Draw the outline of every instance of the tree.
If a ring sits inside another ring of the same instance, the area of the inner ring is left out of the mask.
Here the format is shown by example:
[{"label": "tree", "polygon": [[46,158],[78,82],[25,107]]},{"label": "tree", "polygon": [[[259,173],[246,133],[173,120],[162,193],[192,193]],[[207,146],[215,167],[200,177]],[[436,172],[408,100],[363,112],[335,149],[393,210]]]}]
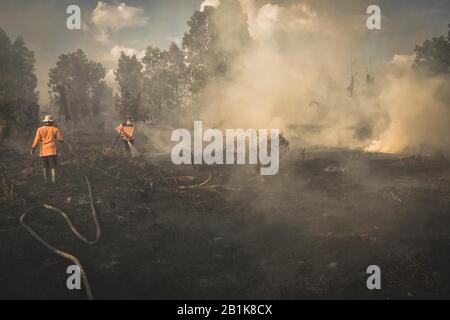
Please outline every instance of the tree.
[{"label": "tree", "polygon": [[118,84],[119,89],[119,93],[115,95],[115,101],[116,109],[120,116],[124,118],[131,116],[138,120],[141,118],[141,98],[143,82],[142,68],[144,67],[134,54],[131,58],[122,52],[118,62],[118,67],[114,72],[115,78]]},{"label": "tree", "polygon": [[211,23],[209,27],[209,31],[212,44],[211,48],[213,53],[214,69],[215,75],[224,76],[229,71],[234,68],[240,68],[235,59],[242,54],[254,44],[249,32],[248,17],[244,12],[238,0],[223,0],[212,14]]},{"label": "tree", "polygon": [[243,11],[238,0],[223,0],[217,8],[206,6],[202,12],[196,11],[188,22],[189,29],[184,35],[182,45],[183,50],[186,55],[187,71],[187,79],[192,93],[198,92],[206,84],[208,77],[224,77],[233,69],[239,69],[236,58],[246,51],[254,43],[249,33],[248,20],[247,16]]},{"label": "tree", "polygon": [[181,48],[173,42],[167,51],[150,45],[146,50],[141,62],[135,56],[129,57],[122,53],[115,74],[119,89],[119,93],[115,97],[116,108],[119,114],[123,117],[130,115],[139,120],[155,123],[178,116],[190,99],[195,99],[210,79],[227,77],[240,68],[237,58],[253,45],[253,41],[249,34],[247,17],[243,11],[238,0],[222,0],[218,8],[208,6],[202,11],[195,11],[188,23],[189,30],[184,34]]},{"label": "tree", "polygon": [[35,126],[38,120],[38,116],[39,108],[38,104],[37,79],[35,73],[35,60],[34,53],[28,49],[23,39],[19,37],[12,43],[5,31],[0,28],[0,120],[6,122],[19,133],[27,128]]},{"label": "tree", "polygon": [[182,101],[185,94],[185,74],[186,66],[184,60],[184,55],[180,48],[173,42],[168,51],[163,51],[158,48],[148,47],[142,60],[144,67],[144,80],[143,107],[141,118],[152,123],[158,122],[182,106]]},{"label": "tree", "polygon": [[72,53],[59,55],[56,67],[50,69],[49,74],[49,82],[48,84],[55,96],[55,102],[59,110],[60,115],[67,121],[74,121],[76,126],[80,120],[90,119],[90,116],[98,114],[98,95],[101,90],[106,87],[104,79],[105,75],[105,68],[98,62],[90,61],[82,50],[79,49]]},{"label": "tree", "polygon": [[37,83],[37,78],[35,74],[35,60],[34,53],[27,48],[23,40],[20,36],[14,42],[12,46],[12,54],[11,61],[13,77],[12,85],[16,103],[15,113],[14,117],[19,125],[19,127],[26,128],[35,125],[38,118],[39,109],[38,104],[38,92],[36,91]]},{"label": "tree", "polygon": [[9,103],[12,99],[12,84],[11,80],[12,76],[11,71],[11,48],[12,44],[10,39],[4,30],[0,28],[0,117],[6,120],[12,117],[12,112]]},{"label": "tree", "polygon": [[102,117],[102,113],[109,112],[110,108],[113,104],[113,89],[107,86],[105,81],[100,81],[98,86],[94,87],[92,94],[92,110],[93,116],[97,118]]},{"label": "tree", "polygon": [[438,37],[434,37],[430,40],[424,41],[422,45],[419,45],[415,47],[416,58],[413,66],[417,69],[425,71],[426,73],[437,74],[446,74],[450,73],[450,29],[447,38],[443,36]]},{"label": "tree", "polygon": [[211,46],[211,40],[208,27],[211,16],[214,8],[208,6],[202,11],[195,11],[193,15],[188,22],[189,30],[184,35],[182,43],[182,48],[186,55],[187,68],[186,73],[186,78],[189,84],[191,93],[197,93],[205,84],[208,76],[208,69],[211,69],[209,50]]}]

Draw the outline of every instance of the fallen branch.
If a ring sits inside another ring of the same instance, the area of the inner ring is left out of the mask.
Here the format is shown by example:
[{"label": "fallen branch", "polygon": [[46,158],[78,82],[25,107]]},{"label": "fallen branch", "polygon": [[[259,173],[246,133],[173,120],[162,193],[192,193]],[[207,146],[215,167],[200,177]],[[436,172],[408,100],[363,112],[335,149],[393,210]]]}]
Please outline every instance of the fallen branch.
[{"label": "fallen branch", "polygon": [[212,177],[210,171],[208,174],[208,178],[204,181],[200,183],[195,185],[185,186],[178,186],[177,189],[193,189],[201,187],[208,183],[211,179]]},{"label": "fallen branch", "polygon": [[247,189],[237,187],[233,187],[220,185],[211,185],[209,186],[198,187],[201,189],[214,189],[218,188],[229,191],[243,191]]},{"label": "fallen branch", "polygon": [[3,200],[8,200],[12,201],[14,200],[15,190],[15,186],[13,182],[14,181],[8,181],[6,177],[2,176],[0,176],[0,199]]},{"label": "fallen branch", "polygon": [[92,168],[98,171],[108,177],[112,179],[116,179],[117,178],[113,176],[104,170],[99,168],[96,166],[92,166]]},{"label": "fallen branch", "polygon": [[393,193],[395,192],[390,191],[391,196],[393,200],[398,202],[401,203],[402,203],[402,200],[395,194]]}]

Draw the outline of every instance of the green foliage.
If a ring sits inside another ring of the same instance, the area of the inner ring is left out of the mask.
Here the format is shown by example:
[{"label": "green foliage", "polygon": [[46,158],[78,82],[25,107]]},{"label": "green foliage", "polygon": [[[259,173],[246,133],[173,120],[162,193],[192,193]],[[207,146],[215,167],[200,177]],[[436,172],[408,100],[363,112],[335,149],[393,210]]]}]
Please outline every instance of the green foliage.
[{"label": "green foliage", "polygon": [[118,68],[114,73],[119,89],[119,94],[116,94],[115,99],[116,110],[122,118],[125,118],[131,116],[139,120],[142,89],[143,84],[142,65],[135,55],[129,57],[122,52],[118,62]]},{"label": "green foliage", "polygon": [[51,89],[54,95],[54,99],[60,114],[67,121],[72,121],[76,124],[81,120],[87,120],[93,115],[98,114],[100,106],[99,99],[107,88],[105,81],[104,82],[105,71],[104,67],[99,63],[89,60],[81,49],[79,49],[72,53],[60,55],[55,67],[50,69],[49,74],[49,81],[48,85]]},{"label": "green foliage", "polygon": [[156,47],[148,46],[140,63],[135,56],[129,57],[122,53],[115,73],[120,92],[115,97],[117,110],[123,118],[130,114],[137,119],[151,123],[157,123],[168,119],[175,120],[185,108],[189,100],[195,100],[197,95],[206,85],[209,79],[226,77],[236,70],[240,68],[236,58],[253,45],[248,29],[247,17],[242,10],[238,0],[224,0],[217,8],[207,7],[202,11],[195,11],[187,24],[189,28],[183,38],[181,48],[173,42],[168,50],[162,50]]},{"label": "green foliage", "polygon": [[182,107],[182,101],[185,94],[185,78],[186,66],[184,60],[184,55],[180,48],[173,42],[168,51],[162,51],[158,48],[148,47],[142,60],[144,67],[144,88],[143,103],[141,111],[140,118],[151,123],[159,122],[165,116]]},{"label": "green foliage", "polygon": [[253,41],[249,33],[247,17],[241,7],[239,1],[235,0],[227,0],[222,2],[217,8],[207,7],[202,12],[196,11],[188,22],[189,29],[185,34],[183,38],[182,47],[186,54],[187,72],[187,79],[191,92],[195,93],[201,90],[205,85],[209,77],[224,77],[233,69],[239,69],[235,59],[253,45]]},{"label": "green foliage", "polygon": [[0,121],[5,121],[18,132],[22,131],[30,126],[34,126],[38,120],[38,114],[39,110],[38,101],[38,92],[36,91],[37,81],[35,73],[35,60],[34,53],[28,49],[25,43],[21,37],[12,42],[4,30],[0,29]]},{"label": "green foliage", "polygon": [[429,74],[450,74],[450,29],[447,39],[443,36],[439,37],[434,37],[430,40],[426,40],[423,44],[415,48],[416,57],[414,65],[415,69],[421,70]]}]

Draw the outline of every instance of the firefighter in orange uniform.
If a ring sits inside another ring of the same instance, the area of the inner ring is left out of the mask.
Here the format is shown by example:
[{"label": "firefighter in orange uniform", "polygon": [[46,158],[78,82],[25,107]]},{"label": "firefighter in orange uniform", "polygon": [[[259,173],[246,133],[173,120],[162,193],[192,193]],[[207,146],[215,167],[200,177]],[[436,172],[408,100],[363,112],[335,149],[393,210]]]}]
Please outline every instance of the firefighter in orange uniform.
[{"label": "firefighter in orange uniform", "polygon": [[63,143],[63,138],[60,131],[54,124],[54,118],[50,115],[46,115],[43,121],[44,125],[37,129],[36,135],[34,141],[32,145],[31,154],[34,154],[36,148],[40,145],[40,156],[42,160],[43,166],[44,182],[47,182],[48,172],[51,171],[51,179],[52,183],[56,183],[56,179],[57,157],[58,153],[57,144],[58,142]]},{"label": "firefighter in orange uniform", "polygon": [[123,123],[119,125],[116,129],[122,139],[124,143],[125,151],[129,153],[131,153],[131,149],[130,148],[129,143],[133,145],[134,147],[134,119],[131,117],[129,117],[126,122]]}]

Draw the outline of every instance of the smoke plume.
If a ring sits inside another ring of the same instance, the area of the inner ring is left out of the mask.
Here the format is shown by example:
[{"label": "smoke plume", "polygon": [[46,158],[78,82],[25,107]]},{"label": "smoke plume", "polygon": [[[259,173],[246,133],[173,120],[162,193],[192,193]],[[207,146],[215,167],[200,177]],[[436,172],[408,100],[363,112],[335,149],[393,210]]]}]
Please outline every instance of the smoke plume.
[{"label": "smoke plume", "polygon": [[[202,94],[206,107],[200,116],[208,126],[222,128],[279,128],[295,147],[318,145],[398,153],[424,145],[448,151],[450,146],[448,138],[450,118],[449,107],[449,80],[444,78],[419,76],[411,67],[413,59],[412,50],[417,43],[411,43],[411,52],[387,56],[380,53],[395,50],[395,42],[381,41],[377,31],[386,37],[386,30],[367,31],[365,8],[363,4],[355,5],[348,14],[345,10],[335,11],[323,5],[326,1],[299,1],[282,5],[268,3],[261,6],[254,0],[241,0],[241,8],[247,13],[250,33],[257,44],[241,56],[237,64],[242,67],[231,71],[229,76],[224,79],[209,82]],[[222,31],[226,33],[232,20],[223,19]],[[235,46],[230,39],[229,47]]]}]

